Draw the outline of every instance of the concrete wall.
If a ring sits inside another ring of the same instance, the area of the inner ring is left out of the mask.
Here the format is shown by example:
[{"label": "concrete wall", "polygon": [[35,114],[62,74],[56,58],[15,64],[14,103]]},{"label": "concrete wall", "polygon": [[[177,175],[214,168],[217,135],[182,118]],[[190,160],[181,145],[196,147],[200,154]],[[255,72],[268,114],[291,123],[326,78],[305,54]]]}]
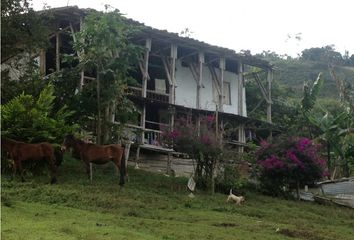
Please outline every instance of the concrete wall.
[{"label": "concrete wall", "polygon": [[[176,92],[176,105],[179,105],[191,108],[196,108],[197,84],[189,68],[181,66],[181,61],[176,61],[176,81],[177,85]],[[201,109],[208,110],[215,111],[215,103],[213,99],[213,86],[211,73],[205,64],[203,67],[203,82],[204,88],[201,88]],[[224,82],[229,82],[230,84],[231,105],[223,105],[224,112],[229,113],[242,115],[238,113],[238,75],[234,73],[225,71],[224,74]],[[243,116],[246,116],[246,112],[245,89],[244,92],[243,102],[244,108]]]}]

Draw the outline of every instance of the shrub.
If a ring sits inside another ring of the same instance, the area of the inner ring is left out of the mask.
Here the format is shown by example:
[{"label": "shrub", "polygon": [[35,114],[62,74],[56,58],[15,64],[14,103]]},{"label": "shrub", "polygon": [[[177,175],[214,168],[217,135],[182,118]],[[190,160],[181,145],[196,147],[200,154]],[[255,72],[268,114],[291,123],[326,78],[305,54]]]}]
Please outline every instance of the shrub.
[{"label": "shrub", "polygon": [[14,98],[4,105],[1,106],[1,113],[2,135],[8,137],[28,142],[37,142],[44,141],[61,143],[64,136],[78,128],[78,125],[72,125],[67,123],[66,120],[72,113],[65,106],[55,112],[53,110],[53,103],[55,99],[53,85],[49,85],[43,89],[38,98],[36,98],[31,95],[22,94]]},{"label": "shrub", "polygon": [[259,167],[259,176],[262,188],[266,193],[277,196],[289,194],[292,190],[297,189],[305,185],[310,185],[327,174],[325,171],[326,163],[320,156],[320,145],[316,144],[307,138],[292,137],[286,139],[278,138],[272,143],[265,141],[261,141],[261,148],[256,152],[257,160]]},{"label": "shrub", "polygon": [[173,147],[177,151],[186,153],[196,161],[195,172],[196,181],[199,188],[206,189],[212,188],[212,192],[214,186],[212,182],[217,163],[220,158],[222,152],[221,147],[215,134],[215,116],[205,116],[200,119],[199,132],[196,130],[198,129],[197,124],[190,119],[181,118],[176,121],[175,124],[174,130],[165,129],[162,134],[162,138],[163,144]]}]

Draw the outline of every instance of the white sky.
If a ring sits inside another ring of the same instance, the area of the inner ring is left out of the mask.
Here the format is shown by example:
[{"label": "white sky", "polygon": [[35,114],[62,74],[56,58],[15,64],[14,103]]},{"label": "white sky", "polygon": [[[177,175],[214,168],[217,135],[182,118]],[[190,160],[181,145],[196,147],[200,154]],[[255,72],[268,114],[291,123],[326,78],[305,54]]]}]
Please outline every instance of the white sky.
[{"label": "white sky", "polygon": [[[337,51],[343,54],[346,49],[350,54],[354,54],[354,0],[216,0],[177,0],[173,1],[167,0],[115,0],[33,0],[33,7],[38,10],[42,9],[45,2],[51,8],[76,5],[81,8],[93,8],[99,10],[104,10],[104,4],[108,4],[118,9],[128,17],[152,27],[178,33],[188,27],[193,33],[191,37],[211,44],[236,50],[249,49],[253,54],[268,50],[274,51],[280,54],[287,54],[295,57],[304,49],[314,47],[322,47],[327,45],[334,44]],[[301,33],[301,41],[295,40],[295,35]]]}]

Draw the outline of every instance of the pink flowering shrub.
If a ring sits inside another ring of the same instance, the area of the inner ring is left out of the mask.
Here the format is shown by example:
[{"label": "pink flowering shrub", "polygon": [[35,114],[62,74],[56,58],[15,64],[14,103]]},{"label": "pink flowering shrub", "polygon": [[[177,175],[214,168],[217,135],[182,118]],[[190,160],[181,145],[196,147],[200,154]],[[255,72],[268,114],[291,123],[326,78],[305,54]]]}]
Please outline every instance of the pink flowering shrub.
[{"label": "pink flowering shrub", "polygon": [[280,195],[285,192],[283,191],[284,187],[290,191],[299,187],[312,184],[316,181],[326,176],[326,161],[321,157],[320,150],[321,146],[306,138],[293,137],[285,139],[279,138],[272,143],[262,140],[260,149],[256,152],[257,162],[259,166],[259,176],[264,192],[274,195]]},{"label": "pink flowering shrub", "polygon": [[175,120],[174,130],[164,129],[161,134],[162,138],[162,143],[170,147],[172,147],[177,151],[186,153],[191,157],[196,160],[196,180],[199,187],[208,188],[208,183],[211,179],[216,160],[221,153],[221,148],[217,141],[215,134],[215,116],[211,115],[200,118],[200,130],[198,135],[198,125],[190,119],[182,118]]}]

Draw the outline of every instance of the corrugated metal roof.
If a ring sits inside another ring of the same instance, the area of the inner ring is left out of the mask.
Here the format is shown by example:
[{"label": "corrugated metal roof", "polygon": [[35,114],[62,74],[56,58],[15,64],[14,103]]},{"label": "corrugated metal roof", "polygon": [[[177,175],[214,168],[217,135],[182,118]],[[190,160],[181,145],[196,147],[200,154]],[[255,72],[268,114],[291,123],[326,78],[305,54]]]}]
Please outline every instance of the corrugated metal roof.
[{"label": "corrugated metal roof", "polygon": [[[239,60],[249,65],[269,69],[273,69],[274,66],[267,61],[257,58],[251,55],[247,55],[238,53],[234,50],[210,44],[193,38],[180,36],[176,33],[170,32],[166,30],[162,30],[145,25],[145,24],[129,18],[126,18],[129,23],[143,27],[142,31],[146,34],[151,34],[157,36],[163,37],[176,43],[185,46],[192,46],[198,48],[199,50],[210,51],[217,53],[224,57],[227,57]],[[68,7],[51,8],[53,9],[39,11],[40,15],[47,12],[51,12],[58,16],[67,16],[70,18],[87,15],[88,13],[97,10],[89,9],[81,9],[76,6],[66,6]]]},{"label": "corrugated metal roof", "polygon": [[354,180],[350,180],[348,181],[333,183],[329,183],[321,184],[321,188],[322,188],[324,194],[329,195],[334,195],[345,194],[354,195]]}]

